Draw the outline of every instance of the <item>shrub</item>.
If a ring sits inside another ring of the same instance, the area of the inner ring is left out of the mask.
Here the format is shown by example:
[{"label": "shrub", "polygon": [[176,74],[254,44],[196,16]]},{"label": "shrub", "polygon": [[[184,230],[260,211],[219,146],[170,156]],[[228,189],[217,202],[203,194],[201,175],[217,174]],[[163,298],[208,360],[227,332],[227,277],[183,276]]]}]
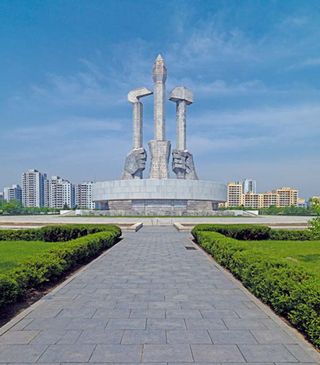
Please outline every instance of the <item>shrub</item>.
[{"label": "shrub", "polygon": [[69,225],[58,225],[46,226],[39,228],[35,229],[15,230],[0,230],[0,241],[5,240],[19,240],[32,241],[39,240],[49,242],[59,242],[68,241],[74,239],[94,233],[105,231],[111,231],[116,233],[121,234],[121,231],[119,227],[113,225],[103,224],[71,224]]},{"label": "shrub", "polygon": [[114,245],[121,233],[120,228],[113,226],[109,226],[110,229],[75,239],[53,248],[44,254],[38,256],[28,260],[16,268],[0,276],[0,308],[5,305],[15,302],[24,296],[31,288],[40,288],[44,283],[56,280],[72,269],[80,264],[86,263],[106,249]]},{"label": "shrub", "polygon": [[240,240],[264,240],[269,239],[270,235],[271,228],[262,225],[250,224],[225,224],[198,224],[193,230],[194,235],[198,231],[212,231],[220,233],[228,237],[234,238]]},{"label": "shrub", "polygon": [[272,240],[297,240],[302,241],[311,240],[313,239],[312,234],[309,230],[296,230],[276,229],[272,229],[270,232],[270,237],[268,237]]},{"label": "shrub", "polygon": [[311,205],[313,209],[316,213],[316,217],[311,220],[310,223],[310,231],[312,235],[313,239],[320,239],[320,199],[318,198],[312,198],[311,201]]},{"label": "shrub", "polygon": [[212,231],[220,233],[225,236],[241,240],[300,240],[304,241],[313,239],[312,233],[308,230],[296,230],[276,229],[272,229],[266,226],[251,224],[232,224],[228,225],[218,224],[200,224],[195,226],[192,232],[195,236],[198,231]]},{"label": "shrub", "polygon": [[40,229],[36,229],[10,230],[5,229],[5,230],[0,229],[0,241],[11,241],[15,240],[34,241],[41,240],[41,233]]},{"label": "shrub", "polygon": [[6,304],[15,302],[21,295],[22,291],[17,282],[13,278],[8,275],[0,275],[0,308]]},{"label": "shrub", "polygon": [[216,259],[216,261],[231,271],[250,291],[264,302],[272,307],[275,312],[285,317],[295,326],[306,335],[309,339],[316,347],[320,348],[320,288],[314,275],[280,258],[272,257],[263,253],[252,252],[249,245],[235,239],[230,238],[216,232],[205,231],[195,227],[193,234],[199,244]]}]

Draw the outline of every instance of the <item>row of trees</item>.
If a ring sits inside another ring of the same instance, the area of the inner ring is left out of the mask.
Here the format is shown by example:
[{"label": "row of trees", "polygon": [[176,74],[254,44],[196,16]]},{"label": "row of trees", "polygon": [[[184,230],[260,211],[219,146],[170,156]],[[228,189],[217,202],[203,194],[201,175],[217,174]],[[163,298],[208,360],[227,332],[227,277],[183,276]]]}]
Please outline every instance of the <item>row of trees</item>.
[{"label": "row of trees", "polygon": [[269,208],[263,208],[259,209],[259,214],[272,215],[284,215],[305,216],[313,216],[317,215],[317,213],[313,205],[311,205],[307,207],[299,207],[295,206],[283,207],[270,206]]},{"label": "row of trees", "polygon": [[44,214],[57,213],[59,210],[51,208],[45,207],[37,208],[39,207],[24,207],[20,202],[16,200],[6,201],[1,201],[0,199],[0,215],[19,215]]},{"label": "row of trees", "polygon": [[299,207],[295,206],[281,207],[271,206],[267,208],[260,208],[260,209],[245,207],[243,206],[223,208],[221,209],[234,210],[251,210],[249,209],[259,210],[259,214],[266,215],[281,215],[308,216],[313,216],[317,215],[317,213],[313,204],[309,204],[311,205],[307,207]]}]

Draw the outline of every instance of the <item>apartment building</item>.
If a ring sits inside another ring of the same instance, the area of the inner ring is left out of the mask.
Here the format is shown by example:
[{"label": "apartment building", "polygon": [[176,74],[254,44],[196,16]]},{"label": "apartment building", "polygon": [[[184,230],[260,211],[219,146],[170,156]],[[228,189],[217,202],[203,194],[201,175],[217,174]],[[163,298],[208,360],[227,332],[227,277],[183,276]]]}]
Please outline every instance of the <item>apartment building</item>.
[{"label": "apartment building", "polygon": [[76,184],[75,189],[75,203],[78,209],[95,209],[95,204],[92,200],[92,196],[93,182],[82,182],[84,183]]},{"label": "apartment building", "polygon": [[271,206],[274,206],[279,207],[280,205],[280,199],[279,194],[272,192],[266,192],[261,194],[262,195],[261,208],[267,208]]},{"label": "apartment building", "polygon": [[[263,208],[267,208],[271,206],[281,207],[294,206],[298,206],[298,190],[288,187],[284,187],[276,189],[271,192],[259,193],[254,192],[256,185],[255,183],[248,183],[248,181],[255,181],[247,179],[243,182],[232,182],[228,184],[227,195],[227,201],[225,205],[227,207],[234,207],[243,206],[247,208],[252,208],[256,209]],[[244,189],[248,190],[253,190],[245,193]]]},{"label": "apartment building", "polygon": [[48,185],[48,206],[51,208],[62,209],[67,207],[70,208],[75,208],[75,190],[73,184],[66,180],[57,176],[53,176],[48,182],[47,187]]},{"label": "apartment building", "polygon": [[298,190],[290,188],[291,187],[284,187],[280,188],[275,190],[275,191],[279,196],[279,205],[280,207],[293,206],[297,206],[298,198]]},{"label": "apartment building", "polygon": [[229,184],[228,182],[227,195],[227,199],[226,206],[231,207],[235,207],[243,205],[243,184],[240,182],[230,182]]},{"label": "apartment building", "polygon": [[243,194],[242,200],[244,208],[245,207],[247,207],[256,209],[261,208],[262,202],[261,203],[262,198],[261,194],[260,194],[249,192],[250,193]]},{"label": "apartment building", "polygon": [[30,169],[22,174],[22,204],[26,207],[41,207],[45,206],[45,191],[47,176],[45,173],[42,173],[35,169]]},{"label": "apartment building", "polygon": [[252,193],[256,194],[256,180],[250,179],[245,179],[242,184],[243,186],[243,194]]},{"label": "apartment building", "polygon": [[11,200],[19,201],[21,204],[22,202],[22,190],[20,186],[18,185],[13,185],[10,187],[5,187],[4,190],[3,197],[5,201],[13,201]]}]

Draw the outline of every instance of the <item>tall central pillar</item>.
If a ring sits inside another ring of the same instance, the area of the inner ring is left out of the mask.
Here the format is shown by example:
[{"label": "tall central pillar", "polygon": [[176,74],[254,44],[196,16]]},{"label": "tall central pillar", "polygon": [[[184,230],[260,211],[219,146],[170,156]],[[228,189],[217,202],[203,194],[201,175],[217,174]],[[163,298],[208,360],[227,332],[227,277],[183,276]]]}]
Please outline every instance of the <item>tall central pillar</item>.
[{"label": "tall central pillar", "polygon": [[154,94],[154,139],[149,142],[149,146],[151,158],[150,178],[155,179],[164,179],[169,178],[169,170],[168,165],[170,153],[170,142],[165,140],[165,97],[166,95],[165,84],[167,76],[167,70],[165,66],[163,58],[159,54],[155,61],[153,68]]},{"label": "tall central pillar", "polygon": [[154,136],[155,140],[161,141],[165,140],[165,103],[166,95],[165,84],[167,77],[167,70],[162,57],[159,54],[153,66],[154,96]]}]

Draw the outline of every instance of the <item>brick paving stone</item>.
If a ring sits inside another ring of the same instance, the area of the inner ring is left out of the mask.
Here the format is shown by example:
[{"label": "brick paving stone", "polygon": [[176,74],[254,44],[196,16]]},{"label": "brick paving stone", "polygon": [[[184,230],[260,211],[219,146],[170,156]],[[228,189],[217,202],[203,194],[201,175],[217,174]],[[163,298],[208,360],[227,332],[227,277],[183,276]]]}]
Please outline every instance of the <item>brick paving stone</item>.
[{"label": "brick paving stone", "polygon": [[285,332],[278,329],[276,330],[270,330],[266,329],[268,330],[251,330],[251,332],[260,344],[280,344],[278,343],[287,344],[292,344],[296,343],[296,339],[292,336],[290,336],[286,333]]},{"label": "brick paving stone", "polygon": [[124,318],[126,319],[111,319],[109,320],[106,328],[109,329],[124,329],[122,330],[131,329],[145,329],[146,327],[146,320],[145,318],[131,319],[133,318],[128,319]]},{"label": "brick paving stone", "polygon": [[108,362],[120,363],[123,362],[140,362],[142,354],[142,345],[97,345],[91,357],[90,362],[101,362],[99,363]]},{"label": "brick paving stone", "polygon": [[212,344],[211,338],[206,330],[169,330],[171,331],[167,331],[167,342],[170,344]]},{"label": "brick paving stone", "polygon": [[165,310],[159,309],[140,309],[142,310],[136,309],[132,309],[130,314],[130,318],[159,318],[157,319],[165,318],[166,313]]},{"label": "brick paving stone", "polygon": [[301,362],[314,362],[314,358],[309,355],[300,345],[296,344],[288,344],[284,346],[289,350],[289,351],[292,355],[293,354],[296,359]]},{"label": "brick paving stone", "polygon": [[284,345],[239,345],[240,350],[248,362],[293,362],[298,360],[288,351]]},{"label": "brick paving stone", "polygon": [[192,354],[189,345],[149,345],[144,345],[143,358],[143,362],[162,362],[175,361],[179,362],[183,361],[188,362],[193,362]]},{"label": "brick paving stone", "polygon": [[234,319],[227,318],[223,320],[228,329],[245,329],[249,330],[260,329],[267,329],[267,326],[261,321],[257,319],[258,320],[248,319]]},{"label": "brick paving stone", "polygon": [[147,328],[150,329],[161,329],[165,330],[180,329],[186,329],[185,321],[181,318],[177,319],[159,319],[151,318],[147,320]]},{"label": "brick paving stone", "polygon": [[214,344],[256,344],[257,340],[255,338],[249,330],[209,330],[209,334]]},{"label": "brick paving stone", "polygon": [[30,342],[33,344],[43,344],[47,345],[54,344],[74,344],[81,333],[81,331],[71,330],[62,330],[46,329],[41,331],[40,331],[36,337]]},{"label": "brick paving stone", "polygon": [[219,309],[221,310],[215,309],[211,309],[213,310],[200,310],[201,313],[203,318],[207,319],[208,318],[239,318],[239,317],[235,311],[230,310],[226,309],[225,310]]},{"label": "brick paving stone", "polygon": [[202,316],[199,310],[195,309],[191,310],[175,309],[171,309],[173,310],[167,310],[166,313],[166,318],[202,318]]},{"label": "brick paving stone", "polygon": [[101,330],[93,329],[89,329],[91,330],[84,330],[78,338],[76,342],[78,344],[120,344],[124,331],[122,330],[109,330],[105,329]]},{"label": "brick paving stone", "polygon": [[96,346],[92,345],[76,344],[78,345],[50,345],[47,349],[43,354],[39,360],[39,362],[73,362],[71,361],[78,362],[88,362],[93,351]]},{"label": "brick paving stone", "polygon": [[42,354],[46,349],[46,345],[20,345],[16,344],[14,345],[0,344],[0,363],[9,363],[24,362],[35,363]]},{"label": "brick paving stone", "polygon": [[195,361],[202,362],[246,362],[243,356],[236,345],[191,345],[193,356]]},{"label": "brick paving stone", "polygon": [[218,329],[223,330],[227,329],[226,325],[225,324],[221,319],[217,318],[209,318],[207,319],[185,319],[186,323],[187,329]]},{"label": "brick paving stone", "polygon": [[112,309],[107,309],[99,308],[95,313],[92,318],[111,319],[128,319],[130,315],[130,309],[116,309],[118,310]]},{"label": "brick paving stone", "polygon": [[166,334],[164,330],[154,329],[149,329],[147,330],[125,330],[121,342],[123,344],[165,344],[166,342]]},{"label": "brick paving stone", "polygon": [[39,332],[40,331],[22,331],[24,330],[18,331],[13,330],[8,332],[7,332],[2,336],[0,338],[0,344],[27,344],[31,342],[33,338],[37,336]]},{"label": "brick paving stone", "polygon": [[125,233],[124,239],[104,255],[83,270],[62,288],[43,297],[41,301],[29,314],[10,329],[0,336],[0,363],[21,365],[34,363],[50,365],[110,364],[125,365],[184,365],[188,364],[207,365],[239,364],[258,365],[294,365],[312,365],[320,363],[298,336],[287,334],[283,327],[264,312],[255,301],[199,250],[193,251],[184,249],[190,242],[188,233],[180,233],[171,227],[145,227],[137,233]]}]

